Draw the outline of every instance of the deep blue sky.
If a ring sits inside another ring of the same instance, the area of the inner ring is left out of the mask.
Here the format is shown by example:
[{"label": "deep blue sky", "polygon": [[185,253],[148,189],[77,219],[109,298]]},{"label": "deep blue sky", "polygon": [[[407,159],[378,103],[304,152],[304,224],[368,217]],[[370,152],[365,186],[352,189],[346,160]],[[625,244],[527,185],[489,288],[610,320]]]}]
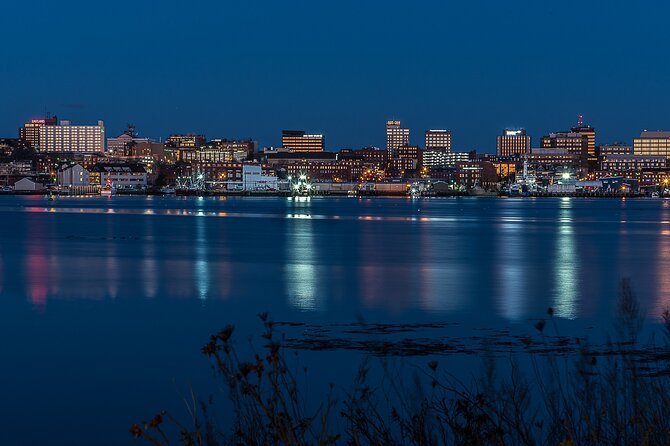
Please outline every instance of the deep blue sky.
[{"label": "deep blue sky", "polygon": [[434,127],[452,129],[456,150],[495,151],[495,136],[506,126],[528,128],[535,146],[542,134],[570,127],[580,112],[598,131],[598,142],[629,141],[643,129],[669,129],[670,61],[667,30],[670,5],[661,0],[545,1],[532,0],[402,1],[350,0],[324,1],[271,0],[113,1],[3,1],[0,54],[0,136],[14,136],[20,123],[48,111],[81,124],[104,119],[109,137],[120,133],[128,122],[134,122],[143,136],[163,137],[172,132],[200,132],[210,137],[256,138],[260,145],[279,145],[281,128],[325,133],[328,150],[369,145],[385,146],[384,120],[395,117],[412,129],[412,143],[423,145],[423,130]]}]

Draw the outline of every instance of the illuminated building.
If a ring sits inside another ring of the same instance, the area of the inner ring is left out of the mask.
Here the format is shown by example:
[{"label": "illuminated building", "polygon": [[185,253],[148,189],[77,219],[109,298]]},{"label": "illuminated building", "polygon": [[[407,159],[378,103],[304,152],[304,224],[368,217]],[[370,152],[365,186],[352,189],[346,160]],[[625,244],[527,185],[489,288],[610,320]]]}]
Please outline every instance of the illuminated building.
[{"label": "illuminated building", "polygon": [[570,153],[566,148],[533,148],[530,155],[527,155],[528,165],[535,169],[553,170],[557,168],[567,168],[576,169],[580,167],[582,163],[582,158],[581,154],[575,153]]},{"label": "illuminated building", "polygon": [[53,126],[57,124],[57,117],[55,116],[51,117],[37,119],[33,119],[19,128],[19,139],[25,142],[35,149],[40,149],[40,129],[44,126]]},{"label": "illuminated building", "polygon": [[465,162],[470,160],[470,153],[466,152],[451,152],[445,149],[432,149],[428,150],[425,150],[422,155],[422,165],[429,168],[437,168],[454,167],[457,162]]},{"label": "illuminated building", "polygon": [[57,152],[75,152],[102,153],[105,149],[105,140],[104,125],[103,121],[98,121],[98,125],[71,125],[70,121],[63,120],[57,125],[43,125],[39,127],[39,151],[48,153]]},{"label": "illuminated building", "polygon": [[187,134],[173,134],[168,137],[165,142],[166,147],[169,147],[177,149],[196,149],[206,144],[206,139],[204,135],[200,135],[192,133]]},{"label": "illuminated building", "polygon": [[580,115],[578,126],[571,129],[571,132],[574,133],[586,136],[587,140],[587,150],[589,158],[594,158],[596,155],[596,132],[594,128],[587,125],[583,125]]},{"label": "illuminated building", "polygon": [[498,177],[495,166],[491,163],[487,161],[470,161],[468,162],[460,162],[456,163],[456,167],[455,176],[457,184],[470,188],[475,186],[486,187],[494,186],[498,182]]},{"label": "illuminated building", "polygon": [[497,156],[509,156],[529,154],[531,150],[531,137],[527,135],[525,129],[519,129],[513,130],[509,129],[505,129],[501,135],[497,136],[497,148],[496,152]]},{"label": "illuminated building", "polygon": [[646,155],[665,156],[666,158],[670,158],[670,132],[666,131],[646,131],[646,130],[641,133],[640,137],[634,139],[633,152],[636,155]]},{"label": "illuminated building", "polygon": [[633,154],[633,150],[631,146],[626,144],[619,143],[610,144],[604,145],[599,146],[597,152],[599,156],[610,155],[629,155]]},{"label": "illuminated building", "polygon": [[414,176],[409,173],[411,172],[418,172],[417,161],[412,158],[395,158],[390,160],[388,169],[386,174],[390,177],[397,177]]},{"label": "illuminated building", "polygon": [[90,169],[90,184],[104,187],[113,187],[121,190],[126,189],[140,189],[147,186],[147,173],[145,169],[142,165],[133,163],[98,163]]},{"label": "illuminated building", "polygon": [[264,150],[264,156],[268,164],[272,165],[283,166],[295,163],[309,163],[328,162],[335,161],[337,156],[334,152],[300,152],[274,151]]},{"label": "illuminated building", "polygon": [[448,152],[450,152],[452,147],[452,136],[450,130],[438,129],[433,129],[425,131],[425,150],[439,149],[443,149]]},{"label": "illuminated building", "polygon": [[[244,167],[247,164],[232,162],[233,163],[219,162],[193,162],[186,165],[182,172],[182,176],[190,176],[197,172],[204,174],[205,178],[211,181],[243,181],[244,177]],[[263,164],[261,166],[261,174],[265,176],[270,175],[275,175],[276,171],[276,167]]]},{"label": "illuminated building", "polygon": [[257,149],[257,145],[256,141],[246,140],[241,141],[221,139],[215,139],[196,149],[179,149],[179,159],[183,161],[190,162],[196,161],[201,162],[241,162],[253,159]]},{"label": "illuminated building", "polygon": [[496,169],[496,172],[499,178],[504,179],[514,178],[517,170],[517,161],[504,160],[500,160],[493,163]]},{"label": "illuminated building", "polygon": [[582,133],[566,132],[555,132],[541,138],[541,148],[554,149],[563,149],[569,154],[574,155],[578,155],[580,159],[580,164],[582,168],[586,168],[588,166],[589,148],[588,136]]},{"label": "illuminated building", "polygon": [[337,160],[358,160],[365,164],[369,164],[373,165],[377,168],[384,169],[388,164],[388,151],[374,147],[369,147],[357,150],[347,149],[343,149],[338,153]]},{"label": "illuminated building", "polygon": [[90,183],[90,173],[81,164],[76,163],[74,164],[64,164],[58,169],[57,176],[57,184],[62,187],[69,187],[88,186]]},{"label": "illuminated building", "polygon": [[644,169],[665,169],[667,158],[663,156],[647,155],[602,155],[600,163],[600,170],[605,171],[636,171]]},{"label": "illuminated building", "polygon": [[398,147],[398,159],[407,159],[411,160],[413,167],[410,169],[419,169],[422,165],[422,159],[423,151],[417,146],[401,145],[403,146]]},{"label": "illuminated building", "polygon": [[340,162],[334,162],[304,163],[293,163],[286,166],[286,169],[289,175],[297,175],[303,173],[307,174],[312,180],[317,181],[349,182],[357,180],[363,172],[360,168],[354,169],[355,162],[348,161]]},{"label": "illuminated building", "polygon": [[124,132],[123,134],[117,137],[107,139],[107,153],[112,156],[131,156],[133,147],[141,143],[146,143],[153,142],[148,138],[140,138],[133,134],[129,134],[128,132]]},{"label": "illuminated building", "polygon": [[390,120],[392,121],[387,121],[386,126],[387,150],[389,159],[393,159],[398,157],[398,148],[402,146],[408,146],[410,143],[410,129],[402,128],[399,120]]},{"label": "illuminated building", "polygon": [[325,148],[324,136],[320,134],[308,134],[304,131],[288,130],[282,130],[282,147],[294,152],[323,152]]}]

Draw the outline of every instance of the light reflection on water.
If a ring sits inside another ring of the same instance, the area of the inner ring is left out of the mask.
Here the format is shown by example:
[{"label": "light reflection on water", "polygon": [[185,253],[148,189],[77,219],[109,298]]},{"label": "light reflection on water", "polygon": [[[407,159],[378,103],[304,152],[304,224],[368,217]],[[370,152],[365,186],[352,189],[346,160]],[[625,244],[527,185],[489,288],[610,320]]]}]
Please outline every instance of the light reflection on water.
[{"label": "light reflection on water", "polygon": [[271,310],[279,308],[302,312],[381,310],[396,314],[411,310],[432,314],[475,318],[492,312],[502,320],[516,322],[542,314],[548,305],[554,307],[558,316],[571,319],[611,312],[619,279],[629,275],[656,315],[670,302],[670,281],[665,273],[670,265],[669,208],[666,201],[573,200],[365,200],[300,198],[252,200],[165,199],[63,200],[43,207],[38,200],[16,199],[0,203],[4,223],[14,228],[3,235],[0,270],[2,293],[25,297],[38,309],[45,310],[50,299],[177,298],[239,302]]},{"label": "light reflection on water", "polygon": [[286,257],[285,272],[286,294],[292,307],[302,311],[312,311],[318,309],[316,284],[317,276],[317,260],[315,254],[315,241],[313,237],[313,231],[312,222],[309,214],[311,201],[310,197],[295,197],[293,203],[295,212],[288,214],[289,218],[297,219],[288,225],[286,232]]},{"label": "light reflection on water", "polygon": [[555,291],[554,304],[557,316],[572,319],[576,318],[578,313],[578,290],[577,292],[579,255],[576,249],[575,237],[573,229],[572,208],[573,200],[568,197],[561,199],[559,210],[558,223],[558,236],[556,242],[555,278],[556,282],[555,287]]},{"label": "light reflection on water", "polygon": [[206,300],[208,297],[210,280],[209,265],[207,254],[208,239],[206,233],[206,219],[200,216],[195,220],[196,230],[196,237],[194,245],[196,262],[195,260],[194,271],[198,296],[202,300]]},{"label": "light reflection on water", "polygon": [[497,259],[500,276],[500,282],[499,286],[500,296],[498,303],[501,308],[501,313],[507,320],[518,321],[524,317],[526,294],[525,278],[527,273],[524,268],[528,252],[524,242],[523,225],[519,223],[509,223],[503,222],[500,226],[500,244],[498,250],[499,255]]}]

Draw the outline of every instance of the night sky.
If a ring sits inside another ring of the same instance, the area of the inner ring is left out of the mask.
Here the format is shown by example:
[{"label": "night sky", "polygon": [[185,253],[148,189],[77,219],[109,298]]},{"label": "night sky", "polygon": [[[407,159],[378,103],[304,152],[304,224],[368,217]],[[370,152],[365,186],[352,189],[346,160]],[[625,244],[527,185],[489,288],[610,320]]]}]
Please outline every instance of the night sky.
[{"label": "night sky", "polygon": [[526,127],[537,145],[542,134],[570,128],[581,113],[598,131],[598,143],[629,141],[643,129],[670,129],[667,110],[670,103],[669,4],[664,1],[530,1],[469,0],[465,1],[276,0],[212,1],[17,1],[3,1],[0,54],[0,136],[15,137],[17,128],[28,118],[43,116],[46,110],[82,125],[104,119],[109,137],[117,135],[132,121],[141,135],[157,138],[180,132],[202,132],[208,137],[255,138],[261,146],[279,145],[282,128],[324,133],[328,150],[369,145],[385,146],[385,120],[397,118],[412,130],[411,143],[423,145],[423,131],[428,128],[452,128],[455,150],[495,151],[495,136],[505,127]]}]

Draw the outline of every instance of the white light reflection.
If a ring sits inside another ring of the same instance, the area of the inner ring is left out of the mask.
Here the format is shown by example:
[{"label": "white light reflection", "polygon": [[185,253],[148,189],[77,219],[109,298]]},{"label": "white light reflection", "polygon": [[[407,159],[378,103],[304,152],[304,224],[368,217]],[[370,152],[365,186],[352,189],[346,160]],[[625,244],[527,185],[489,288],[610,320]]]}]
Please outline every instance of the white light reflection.
[{"label": "white light reflection", "polygon": [[568,197],[561,198],[558,223],[558,232],[556,254],[554,263],[555,267],[555,282],[554,305],[555,311],[557,316],[570,319],[576,319],[578,310],[577,305],[577,290],[578,282],[577,273],[578,269],[577,264],[578,260],[576,250],[572,216],[572,200]]},{"label": "white light reflection", "polygon": [[158,267],[156,259],[155,244],[153,227],[154,219],[150,218],[145,219],[146,242],[142,244],[144,248],[141,271],[142,270],[144,292],[146,297],[153,298],[157,295],[158,283],[157,271]]},{"label": "white light reflection", "polygon": [[[657,287],[657,300],[655,311],[655,315],[660,316],[666,309],[670,308],[670,276],[668,273],[670,266],[670,226],[666,224],[661,224],[660,229],[660,241],[658,245],[657,261],[655,262],[657,270],[656,277],[658,282]],[[662,218],[665,222],[670,216],[670,212],[664,202],[662,213]]]},{"label": "white light reflection", "polygon": [[526,289],[524,281],[525,276],[523,268],[527,261],[527,253],[524,241],[523,226],[519,223],[503,222],[501,226],[500,235],[500,245],[497,251],[499,256],[497,261],[500,277],[500,287],[498,291],[500,295],[498,303],[503,316],[508,320],[517,321],[523,317],[526,300]]},{"label": "white light reflection", "polygon": [[194,268],[194,272],[198,296],[201,300],[205,300],[208,298],[210,277],[207,256],[206,217],[199,217],[195,219],[196,221],[196,229],[195,252],[196,261]]},{"label": "white light reflection", "polygon": [[419,226],[421,240],[421,260],[419,272],[420,273],[421,303],[422,307],[431,311],[454,311],[463,306],[464,297],[463,293],[466,288],[463,284],[466,272],[458,258],[454,253],[462,253],[465,248],[461,242],[462,238],[458,236],[455,225],[440,224],[434,225],[423,224]]},{"label": "white light reflection", "polygon": [[310,218],[306,218],[311,204],[308,197],[297,197],[292,200],[292,206],[296,212],[288,215],[300,215],[301,217],[289,220],[287,224],[286,263],[285,267],[287,294],[292,306],[303,311],[312,311],[317,309],[316,284],[316,269],[315,265],[316,257],[314,251],[313,223]]}]

